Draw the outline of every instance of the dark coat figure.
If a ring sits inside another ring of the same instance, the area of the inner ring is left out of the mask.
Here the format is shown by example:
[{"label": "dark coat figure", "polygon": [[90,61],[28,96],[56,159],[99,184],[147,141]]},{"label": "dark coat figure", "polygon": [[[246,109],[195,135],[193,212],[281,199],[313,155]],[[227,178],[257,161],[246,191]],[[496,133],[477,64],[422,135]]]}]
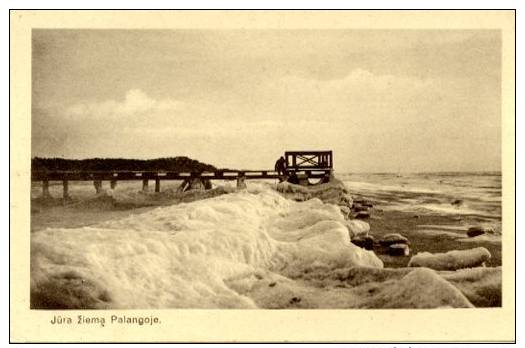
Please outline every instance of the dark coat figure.
[{"label": "dark coat figure", "polygon": [[279,175],[284,175],[285,173],[286,165],[286,161],[282,155],[276,162],[275,165],[275,171],[278,172]]}]

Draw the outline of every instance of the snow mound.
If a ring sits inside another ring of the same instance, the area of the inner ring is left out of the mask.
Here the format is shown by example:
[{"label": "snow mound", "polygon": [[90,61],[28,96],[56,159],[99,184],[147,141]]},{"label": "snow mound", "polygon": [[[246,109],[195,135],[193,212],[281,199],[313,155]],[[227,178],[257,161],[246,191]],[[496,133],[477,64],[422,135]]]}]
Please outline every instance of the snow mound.
[{"label": "snow mound", "polygon": [[490,259],[491,255],[487,249],[483,247],[479,247],[477,248],[462,250],[455,250],[444,253],[440,253],[432,254],[428,252],[421,252],[412,257],[408,264],[409,267],[426,267],[437,270],[456,270],[464,268],[470,268],[480,266]]},{"label": "snow mound", "polygon": [[42,207],[63,206],[65,205],[70,208],[82,209],[105,210],[112,210],[127,209],[150,206],[169,205],[184,202],[189,202],[216,197],[221,195],[235,192],[236,188],[226,182],[209,190],[190,190],[182,193],[178,188],[180,182],[176,181],[172,182],[170,181],[162,182],[162,188],[160,192],[155,192],[151,186],[149,191],[142,191],[139,183],[133,181],[127,182],[122,180],[115,188],[103,187],[100,193],[96,194],[92,185],[84,183],[76,183],[70,186],[70,196],[66,202],[62,199],[62,185],[52,185],[50,188],[51,196],[47,197],[42,197],[41,192],[33,187],[32,194],[32,206],[38,208]]},{"label": "snow mound", "polygon": [[478,268],[464,269],[453,272],[444,271],[440,273],[442,277],[460,290],[469,300],[473,304],[477,307],[501,307],[502,303],[501,295],[502,293],[502,278],[501,267],[496,267],[492,268],[486,267],[476,267]]},{"label": "snow mound", "polygon": [[314,198],[318,198],[324,202],[338,205],[339,204],[351,207],[353,203],[353,200],[344,183],[336,178],[331,178],[330,182],[322,184],[307,186],[298,185],[285,182],[280,183],[275,186],[275,189],[283,194],[286,198],[298,201],[305,201]]},{"label": "snow mound", "polygon": [[239,282],[249,284],[265,274],[292,279],[316,269],[364,266],[380,269],[383,265],[377,256],[350,243],[350,237],[343,217],[338,207],[314,198],[304,202],[295,202],[286,199],[276,192],[263,186],[203,200],[158,208],[145,213],[88,227],[71,229],[57,228],[33,232],[31,240],[31,308],[258,308],[257,302],[237,290]]},{"label": "snow mound", "polygon": [[284,277],[267,274],[261,274],[256,277],[251,276],[243,279],[235,279],[230,282],[230,286],[240,293],[247,297],[252,298],[259,308],[412,308],[441,308],[445,306],[456,308],[469,308],[473,306],[462,292],[440,276],[434,271],[425,268],[396,270],[357,267],[349,269],[333,271],[318,271],[316,275],[312,274],[307,275],[304,279],[317,280],[316,286],[309,286],[309,282],[298,282]]},{"label": "snow mound", "polygon": [[468,308],[473,306],[463,294],[458,289],[438,275],[436,272],[426,268],[420,268],[409,273],[396,282],[385,283],[383,288],[378,288],[371,285],[365,290],[371,295],[363,300],[359,307],[364,308],[440,308],[444,306],[450,306],[454,308]]}]

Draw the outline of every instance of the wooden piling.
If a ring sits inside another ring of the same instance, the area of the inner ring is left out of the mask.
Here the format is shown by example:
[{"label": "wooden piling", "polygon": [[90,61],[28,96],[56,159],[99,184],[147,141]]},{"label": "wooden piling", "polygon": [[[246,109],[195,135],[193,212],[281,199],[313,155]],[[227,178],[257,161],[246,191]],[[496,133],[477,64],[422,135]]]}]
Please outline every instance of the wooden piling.
[{"label": "wooden piling", "polygon": [[142,191],[147,192],[148,190],[149,180],[147,179],[143,179],[142,184]]},{"label": "wooden piling", "polygon": [[178,194],[179,193],[185,192],[188,189],[190,184],[189,183],[189,179],[184,179],[186,180],[183,180],[177,190]]},{"label": "wooden piling", "polygon": [[237,177],[237,189],[246,189],[247,187],[245,181],[245,174],[243,173],[239,173]]},{"label": "wooden piling", "polygon": [[96,192],[96,194],[100,194],[102,190],[102,181],[100,180],[94,180],[93,182]]},{"label": "wooden piling", "polygon": [[201,177],[194,177],[190,179],[189,188],[188,186],[187,190],[205,190],[205,186],[203,181]]},{"label": "wooden piling", "polygon": [[42,185],[42,190],[43,197],[50,197],[49,188],[49,181],[47,180],[43,180]]},{"label": "wooden piling", "polygon": [[156,193],[160,192],[160,180],[161,179],[157,178],[155,180],[155,192],[158,192]]},{"label": "wooden piling", "polygon": [[111,189],[115,189],[115,188],[117,185],[117,180],[111,180],[110,183],[110,187]]},{"label": "wooden piling", "polygon": [[63,199],[65,200],[69,199],[68,186],[68,180],[63,180]]}]

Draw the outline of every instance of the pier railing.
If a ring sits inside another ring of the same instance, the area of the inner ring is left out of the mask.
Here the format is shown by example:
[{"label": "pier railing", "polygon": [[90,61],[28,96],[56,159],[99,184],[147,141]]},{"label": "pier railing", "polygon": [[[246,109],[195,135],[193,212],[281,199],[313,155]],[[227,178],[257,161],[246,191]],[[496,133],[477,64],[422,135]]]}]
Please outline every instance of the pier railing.
[{"label": "pier railing", "polygon": [[[277,179],[282,180],[292,173],[288,171],[283,175],[271,170],[219,170],[212,172],[187,172],[165,171],[110,171],[32,171],[31,176],[32,182],[41,181],[43,185],[43,196],[49,196],[49,182],[54,181],[61,181],[63,184],[63,194],[64,198],[68,198],[68,185],[69,181],[93,181],[94,186],[97,193],[101,191],[102,185],[102,181],[109,181],[111,188],[115,188],[118,181],[142,181],[144,192],[148,189],[149,180],[155,180],[155,192],[160,192],[160,182],[163,180],[181,180],[185,182],[189,182],[197,180],[203,182],[211,180],[237,180],[237,186],[242,187],[244,180],[263,179]],[[311,179],[319,179],[326,178],[330,173],[330,169],[305,169],[299,172],[297,169],[293,171],[293,175],[299,175],[303,178]]]},{"label": "pier railing", "polygon": [[328,170],[333,168],[333,151],[286,151],[285,153],[286,169],[289,171],[299,171],[311,169],[323,169]]}]

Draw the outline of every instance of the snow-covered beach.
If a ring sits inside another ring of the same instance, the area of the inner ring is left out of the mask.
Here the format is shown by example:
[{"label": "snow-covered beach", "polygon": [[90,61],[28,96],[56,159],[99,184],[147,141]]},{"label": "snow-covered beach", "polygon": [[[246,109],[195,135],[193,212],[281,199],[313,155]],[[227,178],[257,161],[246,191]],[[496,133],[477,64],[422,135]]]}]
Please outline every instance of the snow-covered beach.
[{"label": "snow-covered beach", "polygon": [[[237,190],[229,183],[222,183],[211,191],[179,193],[169,187],[160,193],[142,193],[129,182],[94,198],[91,185],[77,184],[71,187],[72,202],[65,206],[38,199],[39,186],[34,185],[32,197],[31,276],[31,300],[33,308],[367,308],[423,308],[501,306],[501,265],[500,218],[461,213],[460,209],[472,209],[468,194],[458,197],[462,202],[447,202],[458,214],[428,210],[392,209],[399,199],[414,203],[423,196],[436,198],[436,192],[418,189],[411,201],[390,184],[358,181],[350,175],[341,175],[342,182],[307,187],[267,182],[250,182],[246,190]],[[408,255],[391,255],[380,239],[394,232],[407,238]],[[473,237],[466,235],[470,225],[490,224],[493,232]],[[355,219],[358,203],[364,196],[370,203],[369,218]],[[373,250],[356,246],[351,239],[375,237]],[[463,250],[453,255],[453,264],[443,268],[432,266],[452,257],[446,251]],[[408,181],[409,192],[418,187]],[[414,263],[409,265],[411,258],[420,253]],[[494,191],[498,188],[480,183]],[[426,258],[424,252],[434,254]]]}]

